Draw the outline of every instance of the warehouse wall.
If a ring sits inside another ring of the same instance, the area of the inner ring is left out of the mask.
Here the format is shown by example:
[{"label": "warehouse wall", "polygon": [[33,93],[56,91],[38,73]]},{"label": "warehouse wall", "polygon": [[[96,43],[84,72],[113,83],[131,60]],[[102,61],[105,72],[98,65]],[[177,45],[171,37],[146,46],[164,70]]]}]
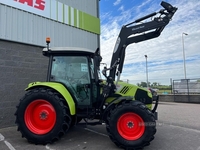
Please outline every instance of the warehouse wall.
[{"label": "warehouse wall", "polygon": [[[15,119],[14,113],[16,110],[16,106],[19,102],[20,98],[25,94],[24,90],[27,86],[28,83],[36,81],[45,81],[46,77],[48,63],[48,59],[42,55],[42,48],[46,46],[45,40],[47,36],[52,38],[51,39],[50,47],[58,46],[61,47],[81,47],[90,49],[95,51],[98,46],[99,48],[99,42],[100,24],[98,16],[98,0],[58,0],[57,5],[53,5],[54,0],[49,0],[45,2],[52,2],[51,8],[50,17],[46,17],[41,15],[30,12],[28,4],[22,4],[26,9],[21,10],[19,7],[11,7],[12,5],[8,5],[9,2],[13,4],[14,1],[0,0],[0,128],[6,127],[14,125]],[[19,0],[14,2],[18,4]],[[68,13],[68,15],[64,15],[64,13]],[[58,8],[62,6],[63,9]]]},{"label": "warehouse wall", "polygon": [[78,9],[79,10],[80,10],[94,16],[98,17],[99,13],[98,15],[99,12],[98,7],[99,9],[98,3],[99,5],[99,0],[88,0],[90,1],[86,0],[67,0],[69,1],[63,0],[57,0],[60,2],[68,5]]},{"label": "warehouse wall", "polygon": [[[92,0],[90,3],[86,0],[78,1],[80,0],[74,0],[72,1],[67,1],[68,4],[62,3],[58,3],[61,5],[61,9],[65,4],[66,8],[66,9],[58,12],[59,8],[52,4],[56,8],[52,8],[50,18],[45,17],[32,13],[12,7],[0,3],[0,39],[3,39],[20,42],[37,45],[45,46],[45,37],[50,36],[52,40],[51,45],[52,47],[59,46],[69,46],[81,47],[91,49],[95,51],[99,44],[100,22],[98,18],[98,13],[97,4],[94,4],[98,1]],[[66,15],[63,14],[66,13]]]},{"label": "warehouse wall", "polygon": [[0,4],[0,23],[1,21],[0,30],[0,39],[5,39],[20,42],[43,46],[45,46],[45,40],[47,36],[50,36],[52,40],[51,45],[52,47],[57,46],[69,46],[82,47],[96,50],[98,41],[97,40],[97,39],[99,35],[89,32],[64,24],[60,23],[56,21],[23,11],[18,9],[3,5]]},{"label": "warehouse wall", "polygon": [[29,45],[0,40],[0,128],[4,127],[13,126],[15,122],[15,118],[14,114],[16,110],[16,106],[19,102],[20,98],[25,94],[24,90],[27,86],[28,83],[35,81],[45,81],[46,77],[48,61],[48,59],[42,55],[42,47],[40,47]]}]

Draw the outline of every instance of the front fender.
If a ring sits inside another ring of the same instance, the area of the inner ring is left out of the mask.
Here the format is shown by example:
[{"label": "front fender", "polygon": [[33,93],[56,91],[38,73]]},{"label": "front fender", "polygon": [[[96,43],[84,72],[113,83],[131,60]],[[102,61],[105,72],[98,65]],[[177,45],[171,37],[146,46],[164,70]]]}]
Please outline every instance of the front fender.
[{"label": "front fender", "polygon": [[63,96],[66,101],[68,105],[70,110],[70,114],[73,115],[75,115],[75,104],[73,99],[71,95],[67,89],[60,83],[52,82],[32,82],[32,84],[31,82],[25,90],[27,91],[33,88],[40,87],[47,87],[51,88],[55,90]]}]

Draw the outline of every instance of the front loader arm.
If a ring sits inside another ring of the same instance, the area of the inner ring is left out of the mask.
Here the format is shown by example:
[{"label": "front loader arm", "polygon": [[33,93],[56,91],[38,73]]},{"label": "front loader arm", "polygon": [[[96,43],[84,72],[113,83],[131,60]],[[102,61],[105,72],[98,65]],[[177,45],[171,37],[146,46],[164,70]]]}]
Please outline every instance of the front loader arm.
[{"label": "front loader arm", "polygon": [[[165,2],[160,3],[165,8],[158,11],[160,12],[155,12],[153,13],[136,20],[133,22],[123,26],[120,32],[115,45],[111,62],[110,69],[106,69],[111,71],[110,72],[109,77],[113,79],[114,82],[116,74],[119,78],[122,71],[124,62],[126,48],[129,44],[136,43],[154,38],[158,37],[161,33],[165,27],[170,21],[177,9],[177,8]],[[141,23],[141,21],[145,20],[154,16],[158,14],[160,14],[160,16],[153,19],[144,23]],[[141,24],[136,24],[136,23],[140,23]]]}]

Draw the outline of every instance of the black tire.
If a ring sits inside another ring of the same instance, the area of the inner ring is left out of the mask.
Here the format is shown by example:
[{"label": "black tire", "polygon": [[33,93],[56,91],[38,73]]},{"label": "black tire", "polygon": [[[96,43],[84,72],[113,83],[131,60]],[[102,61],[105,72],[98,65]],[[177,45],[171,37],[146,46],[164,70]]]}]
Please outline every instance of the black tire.
[{"label": "black tire", "polygon": [[25,137],[29,142],[37,144],[42,144],[44,145],[48,143],[52,143],[60,139],[69,128],[71,123],[71,118],[68,107],[65,103],[65,100],[61,97],[59,93],[51,89],[45,88],[36,88],[27,92],[23,98],[20,101],[19,105],[17,106],[17,110],[15,114],[16,116],[16,123],[18,127],[18,131],[20,131],[22,135],[22,137]]},{"label": "black tire", "polygon": [[107,118],[107,123],[106,128],[109,136],[112,141],[119,147],[128,150],[137,150],[141,149],[145,146],[149,145],[152,140],[154,139],[154,135],[156,132],[156,125],[155,121],[154,116],[150,110],[142,103],[138,101],[124,101],[121,103],[116,105],[116,107],[111,110],[110,111]]}]

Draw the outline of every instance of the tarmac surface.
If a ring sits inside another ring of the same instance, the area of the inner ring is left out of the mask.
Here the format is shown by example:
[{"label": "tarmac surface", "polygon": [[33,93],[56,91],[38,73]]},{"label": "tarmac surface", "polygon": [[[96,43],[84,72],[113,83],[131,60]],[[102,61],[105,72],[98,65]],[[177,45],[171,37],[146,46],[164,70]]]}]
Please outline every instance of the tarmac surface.
[{"label": "tarmac surface", "polygon": [[[165,102],[160,102],[158,109],[159,117],[157,123],[157,133],[155,134],[155,138],[151,143],[151,145],[144,148],[144,150],[200,150],[200,104],[173,103]],[[114,143],[112,143],[108,136],[104,125],[91,126],[89,125],[78,125],[73,128],[62,138],[58,141],[52,144],[42,145],[36,145],[28,143],[25,138],[21,138],[20,132],[17,132],[17,127],[12,127],[0,129],[0,150],[121,150],[116,147]]]}]

